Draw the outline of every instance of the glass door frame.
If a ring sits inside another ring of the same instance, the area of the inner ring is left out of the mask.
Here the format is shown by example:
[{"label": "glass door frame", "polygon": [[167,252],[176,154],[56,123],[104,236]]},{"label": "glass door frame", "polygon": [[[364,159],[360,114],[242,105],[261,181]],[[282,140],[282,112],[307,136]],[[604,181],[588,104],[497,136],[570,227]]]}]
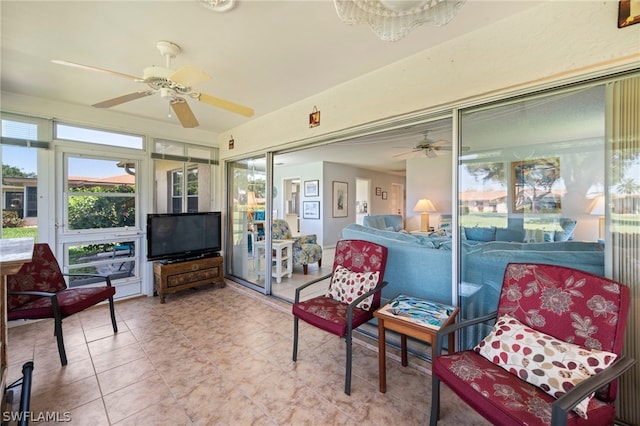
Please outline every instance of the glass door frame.
[{"label": "glass door frame", "polygon": [[[259,238],[264,238],[264,253],[270,253],[272,249],[271,238],[271,231],[273,200],[273,156],[271,152],[266,154],[225,161],[227,208],[225,252],[225,276],[230,279],[242,285],[266,295],[271,293],[272,274],[263,274],[264,284],[262,284],[256,275],[255,267],[260,267],[260,262],[255,259],[256,252],[255,245]],[[264,235],[253,230],[255,215],[258,211],[253,211],[254,206],[249,206],[249,192],[253,192],[251,204],[255,203],[256,191],[250,191],[250,186],[256,184],[255,173],[249,176],[250,163],[257,161],[262,162],[263,157],[265,162],[264,170],[256,171],[264,174],[264,187],[258,192],[258,205],[264,206],[263,217],[263,225]],[[247,174],[240,178],[236,175],[236,171],[244,168],[247,170]],[[245,161],[247,166],[235,167]],[[246,178],[246,182],[240,182]]]}]

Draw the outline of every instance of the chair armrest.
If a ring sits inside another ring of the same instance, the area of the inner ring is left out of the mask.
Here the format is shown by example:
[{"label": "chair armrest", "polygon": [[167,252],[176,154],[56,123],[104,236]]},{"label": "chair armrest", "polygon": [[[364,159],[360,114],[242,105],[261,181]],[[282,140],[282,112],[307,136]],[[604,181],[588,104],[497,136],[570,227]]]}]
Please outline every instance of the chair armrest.
[{"label": "chair armrest", "polygon": [[347,314],[347,325],[348,329],[352,329],[352,324],[353,312],[354,308],[362,301],[368,297],[382,290],[388,283],[387,281],[383,281],[373,289],[365,293],[357,298],[352,302],[348,305]]},{"label": "chair armrest", "polygon": [[329,278],[333,276],[333,272],[330,273],[325,275],[314,279],[296,288],[295,292],[295,296],[294,303],[298,303],[300,300],[300,292],[311,285]]},{"label": "chair armrest", "polygon": [[64,273],[61,275],[69,277],[89,277],[100,278],[105,280],[108,287],[111,287],[111,283],[110,276],[106,275],[98,274],[94,274],[74,273]]},{"label": "chair armrest", "polygon": [[555,401],[552,405],[552,411],[551,426],[563,426],[567,424],[567,416],[569,411],[573,409],[576,405],[586,397],[622,375],[636,363],[635,359],[629,358],[621,355],[612,365],[596,374],[582,381],[576,386]]},{"label": "chair armrest", "polygon": [[49,297],[56,296],[56,294],[55,293],[36,291],[8,291],[7,293],[11,295],[26,295],[42,297]]},{"label": "chair armrest", "polygon": [[440,355],[442,350],[443,338],[449,334],[454,332],[460,329],[464,328],[485,322],[497,318],[497,311],[478,317],[467,320],[447,326],[438,330],[435,340],[435,346],[433,349],[433,356]]}]

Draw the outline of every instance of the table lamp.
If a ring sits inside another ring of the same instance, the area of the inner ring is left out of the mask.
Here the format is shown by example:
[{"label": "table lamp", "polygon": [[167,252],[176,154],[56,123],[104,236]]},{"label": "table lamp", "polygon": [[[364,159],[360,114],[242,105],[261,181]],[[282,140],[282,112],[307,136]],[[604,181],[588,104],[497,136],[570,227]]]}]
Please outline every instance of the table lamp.
[{"label": "table lamp", "polygon": [[429,212],[435,212],[436,210],[431,200],[427,199],[420,199],[416,204],[413,210],[417,212],[421,212],[421,225],[420,232],[429,232]]}]

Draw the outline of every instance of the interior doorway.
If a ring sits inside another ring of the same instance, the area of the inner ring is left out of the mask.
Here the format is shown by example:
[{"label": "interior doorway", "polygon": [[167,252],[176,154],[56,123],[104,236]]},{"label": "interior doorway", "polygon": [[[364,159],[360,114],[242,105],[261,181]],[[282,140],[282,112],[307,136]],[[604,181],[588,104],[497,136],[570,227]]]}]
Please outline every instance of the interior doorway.
[{"label": "interior doorway", "polygon": [[369,215],[370,197],[370,179],[360,178],[356,178],[356,223],[362,225],[364,216]]},{"label": "interior doorway", "polygon": [[300,177],[284,179],[284,218],[288,223],[292,234],[296,235],[300,234],[300,222],[299,218],[300,210]]}]

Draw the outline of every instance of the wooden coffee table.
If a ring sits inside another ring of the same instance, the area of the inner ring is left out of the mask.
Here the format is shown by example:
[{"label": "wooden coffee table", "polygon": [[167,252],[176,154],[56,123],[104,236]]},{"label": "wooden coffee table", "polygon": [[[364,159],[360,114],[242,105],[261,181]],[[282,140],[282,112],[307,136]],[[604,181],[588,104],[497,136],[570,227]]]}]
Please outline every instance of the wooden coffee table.
[{"label": "wooden coffee table", "polygon": [[[393,299],[386,304],[378,309],[374,313],[374,317],[378,319],[378,337],[379,377],[379,382],[380,392],[386,393],[386,343],[385,330],[390,330],[395,331],[400,334],[401,340],[401,352],[402,366],[406,367],[408,364],[407,349],[407,335],[422,341],[430,343],[433,351],[435,341],[435,337],[440,327],[436,327],[429,325],[420,324],[402,316],[395,315],[389,311],[389,306]],[[443,324],[442,327],[453,324],[460,308],[456,307]],[[455,345],[455,337],[453,332],[448,337],[448,350],[451,351]]]}]

